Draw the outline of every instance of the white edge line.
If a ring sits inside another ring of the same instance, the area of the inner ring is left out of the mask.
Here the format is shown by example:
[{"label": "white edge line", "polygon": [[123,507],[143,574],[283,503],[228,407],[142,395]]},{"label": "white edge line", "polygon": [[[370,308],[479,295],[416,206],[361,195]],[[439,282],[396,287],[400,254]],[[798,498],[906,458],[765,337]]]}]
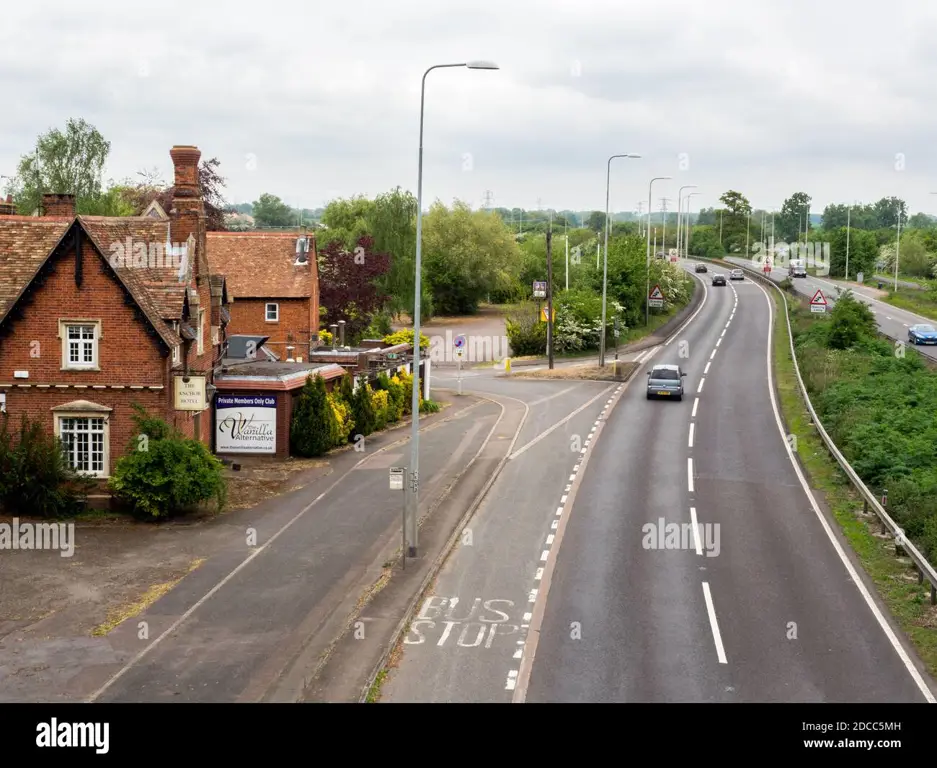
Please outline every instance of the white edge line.
[{"label": "white edge line", "polygon": [[769,329],[767,351],[768,388],[777,427],[796,475],[815,513],[851,579],[866,603],[894,649],[928,703],[937,703],[937,699],[927,685],[886,619],[880,610],[850,561],[821,511],[814,496],[809,487],[788,441],[780,415],[774,391],[772,358],[773,342],[774,302],[762,284],[755,282],[765,295],[769,310]]},{"label": "white edge line", "polygon": [[726,656],[715,612],[709,585],[708,582],[703,582],[702,585],[711,627],[716,647],[719,663],[723,664],[727,664]]},{"label": "white edge line", "polygon": [[695,423],[691,423],[689,431],[688,447],[693,448],[694,435],[695,427]]}]

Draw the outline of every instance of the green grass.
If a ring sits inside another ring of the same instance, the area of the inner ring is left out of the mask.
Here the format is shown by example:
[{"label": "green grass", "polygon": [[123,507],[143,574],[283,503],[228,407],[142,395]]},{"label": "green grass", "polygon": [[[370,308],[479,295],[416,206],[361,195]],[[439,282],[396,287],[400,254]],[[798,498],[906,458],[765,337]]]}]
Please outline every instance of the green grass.
[{"label": "green grass", "polygon": [[922,586],[917,583],[916,571],[909,565],[909,561],[896,559],[893,540],[879,536],[880,526],[876,517],[863,515],[863,501],[828,450],[811,422],[810,416],[801,397],[790,350],[790,343],[783,303],[786,299],[792,308],[799,304],[792,298],[783,299],[772,289],[776,305],[774,348],[776,383],[782,413],[788,432],[796,436],[797,453],[813,488],[821,492],[846,538],[874,583],[879,594],[903,631],[907,634],[931,675],[937,676],[937,608],[930,605],[930,586],[926,580]]},{"label": "green grass", "polygon": [[384,667],[377,675],[368,692],[365,703],[378,703],[381,695],[381,687],[385,680],[388,674],[388,670]]},{"label": "green grass", "polygon": [[899,288],[898,292],[891,291],[883,300],[896,307],[910,311],[933,320],[937,320],[937,291],[923,291],[905,288]]}]

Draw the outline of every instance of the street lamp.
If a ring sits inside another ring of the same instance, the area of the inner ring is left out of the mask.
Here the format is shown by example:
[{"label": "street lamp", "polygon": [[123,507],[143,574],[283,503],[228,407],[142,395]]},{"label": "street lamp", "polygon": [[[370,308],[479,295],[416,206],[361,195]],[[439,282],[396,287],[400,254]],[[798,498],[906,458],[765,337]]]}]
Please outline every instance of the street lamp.
[{"label": "street lamp", "polygon": [[409,543],[409,557],[416,557],[418,540],[419,468],[419,455],[420,343],[421,267],[423,133],[426,76],[434,69],[464,67],[469,69],[490,70],[500,69],[496,64],[486,61],[473,61],[469,62],[437,65],[429,67],[422,77],[420,110],[418,175],[418,202],[416,230],[415,286],[414,309],[414,331],[413,342],[414,346],[413,369],[412,410],[411,453],[409,508],[409,520],[410,534],[407,538]]},{"label": "street lamp", "polygon": [[896,249],[895,270],[894,289],[897,294],[898,288],[899,259],[900,247],[900,235],[901,215],[902,211],[899,205],[897,216],[897,228]]},{"label": "street lamp", "polygon": [[607,278],[607,255],[609,231],[610,226],[609,221],[610,166],[612,159],[619,158],[634,159],[638,159],[642,156],[632,153],[620,154],[609,157],[607,165],[606,212],[603,275],[602,316],[600,342],[600,367],[605,367],[605,350],[606,316]]},{"label": "street lamp", "polygon": [[649,326],[649,275],[651,254],[650,251],[651,247],[650,232],[650,220],[652,205],[652,191],[653,183],[658,180],[669,180],[673,177],[665,176],[667,177],[656,177],[651,180],[649,184],[648,210],[647,219],[647,247],[646,270],[646,289],[645,293],[646,311],[646,326]]},{"label": "street lamp", "polygon": [[681,240],[681,218],[683,194],[682,195],[684,189],[692,188],[696,188],[697,185],[683,185],[678,191],[678,208],[677,231],[677,239],[676,246],[678,254],[680,254]]},{"label": "street lamp", "polygon": [[689,202],[691,196],[702,194],[698,192],[691,192],[686,195],[687,206],[685,218],[685,229],[686,235],[683,241],[685,254],[685,258],[689,258],[689,253],[688,248],[690,235]]}]

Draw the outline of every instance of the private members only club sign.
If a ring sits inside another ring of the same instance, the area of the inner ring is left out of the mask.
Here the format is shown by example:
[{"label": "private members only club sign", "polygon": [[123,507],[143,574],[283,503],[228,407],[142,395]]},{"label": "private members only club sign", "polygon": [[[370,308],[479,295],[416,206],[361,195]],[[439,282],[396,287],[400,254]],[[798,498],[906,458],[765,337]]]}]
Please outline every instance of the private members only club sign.
[{"label": "private members only club sign", "polygon": [[273,396],[247,396],[217,395],[215,399],[216,403],[216,452],[236,454],[276,454],[276,411],[277,399]]}]

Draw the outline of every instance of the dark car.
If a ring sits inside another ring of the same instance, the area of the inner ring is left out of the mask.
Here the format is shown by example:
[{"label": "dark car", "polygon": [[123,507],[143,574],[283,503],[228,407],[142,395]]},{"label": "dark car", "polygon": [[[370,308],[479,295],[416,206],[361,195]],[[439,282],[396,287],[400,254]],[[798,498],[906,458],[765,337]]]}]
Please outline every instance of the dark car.
[{"label": "dark car", "polygon": [[725,275],[721,274],[714,274],[712,278],[712,285],[715,286],[719,285],[724,286],[727,284]]},{"label": "dark car", "polygon": [[908,337],[909,343],[916,345],[931,344],[937,345],[937,330],[933,325],[927,324],[917,324],[910,327],[908,333]]},{"label": "dark car", "polygon": [[708,271],[706,265],[702,263],[698,263],[695,268],[695,272],[698,273],[705,273]]},{"label": "dark car", "polygon": [[647,400],[661,397],[669,399],[681,400],[684,393],[683,378],[687,375],[682,372],[679,366],[663,364],[654,366],[648,373]]}]

